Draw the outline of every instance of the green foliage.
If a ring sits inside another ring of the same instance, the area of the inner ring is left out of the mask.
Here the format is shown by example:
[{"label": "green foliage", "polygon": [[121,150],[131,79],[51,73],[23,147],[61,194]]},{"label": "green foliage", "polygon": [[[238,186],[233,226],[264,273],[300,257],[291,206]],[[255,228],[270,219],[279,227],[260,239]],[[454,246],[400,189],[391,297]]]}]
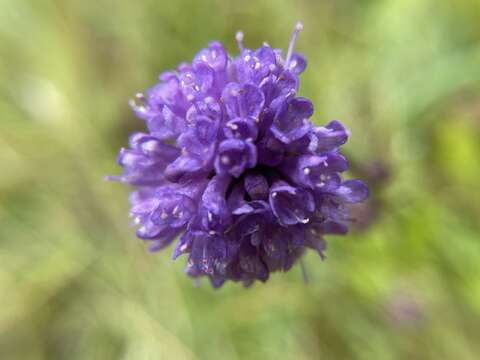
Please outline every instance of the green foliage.
[{"label": "green foliage", "polygon": [[[225,1],[134,1],[1,0],[0,13],[0,359],[28,359],[463,359],[478,359],[480,324],[480,190],[480,2],[472,0],[444,1],[425,0]],[[312,252],[305,260],[311,282],[304,284],[299,266],[287,274],[275,274],[268,283],[247,289],[231,283],[216,292],[206,283],[195,289],[182,272],[184,258],[172,263],[169,252],[150,255],[128,225],[127,188],[102,181],[103,176],[120,172],[114,161],[119,147],[126,144],[128,133],[143,126],[128,109],[127,98],[152,84],[159,72],[189,58],[212,38],[222,40],[230,51],[235,51],[234,31],[243,29],[247,46],[257,47],[264,40],[277,47],[286,47],[296,20],[306,25],[296,45],[310,59],[300,92],[314,101],[319,124],[338,117],[350,127],[353,136],[346,148],[352,160],[352,174],[365,178],[373,187],[370,202],[352,210],[358,225],[349,237],[329,239],[328,261],[323,262]]]}]

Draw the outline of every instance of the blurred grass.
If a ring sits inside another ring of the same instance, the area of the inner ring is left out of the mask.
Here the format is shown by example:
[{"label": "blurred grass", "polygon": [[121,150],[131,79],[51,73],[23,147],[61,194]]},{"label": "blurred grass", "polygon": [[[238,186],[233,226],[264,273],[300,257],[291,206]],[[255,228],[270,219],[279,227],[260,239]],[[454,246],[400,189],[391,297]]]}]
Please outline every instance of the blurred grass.
[{"label": "blurred grass", "polygon": [[[432,0],[218,1],[96,1],[0,0],[0,304],[0,359],[419,359],[477,359],[480,348],[480,245],[479,240],[480,190],[480,4],[477,0],[437,1]],[[126,143],[128,132],[143,127],[127,107],[127,98],[154,83],[159,72],[190,58],[211,39],[219,39],[235,53],[234,31],[243,29],[248,46],[255,47],[265,40],[275,47],[286,47],[295,21],[305,22],[297,47],[310,58],[300,92],[314,101],[319,124],[338,117],[350,127],[353,135],[346,149],[352,159],[352,174],[368,179],[373,195],[367,204],[354,209],[358,227],[348,238],[330,238],[327,262],[322,262],[312,253],[305,258],[311,281],[305,286],[298,266],[287,274],[277,274],[267,283],[247,290],[230,284],[215,292],[205,283],[197,290],[183,274],[183,259],[171,263],[169,251],[151,256],[127,225],[127,188],[101,181],[104,175],[120,172],[114,162],[118,148]]]}]

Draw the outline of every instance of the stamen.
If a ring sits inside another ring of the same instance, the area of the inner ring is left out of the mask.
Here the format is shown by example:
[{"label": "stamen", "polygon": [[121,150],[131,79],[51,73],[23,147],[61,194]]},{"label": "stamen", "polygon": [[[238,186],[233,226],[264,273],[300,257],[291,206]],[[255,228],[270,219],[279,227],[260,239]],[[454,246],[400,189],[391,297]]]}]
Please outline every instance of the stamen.
[{"label": "stamen", "polygon": [[145,112],[147,107],[146,100],[147,102],[147,100],[144,94],[140,93],[135,94],[135,98],[129,100],[129,105],[135,110],[141,112]]},{"label": "stamen", "polygon": [[294,33],[293,33],[291,41],[290,41],[286,59],[285,68],[289,69],[289,63],[292,55],[296,40],[300,31],[303,29],[303,24],[300,22],[298,22],[295,27]]},{"label": "stamen", "polygon": [[173,215],[176,215],[178,213],[179,209],[179,205],[177,204],[174,208],[172,212]]},{"label": "stamen", "polygon": [[238,31],[235,36],[235,38],[237,42],[238,46],[241,52],[242,50],[243,52],[244,48],[243,42],[244,36],[243,32],[239,31]]}]

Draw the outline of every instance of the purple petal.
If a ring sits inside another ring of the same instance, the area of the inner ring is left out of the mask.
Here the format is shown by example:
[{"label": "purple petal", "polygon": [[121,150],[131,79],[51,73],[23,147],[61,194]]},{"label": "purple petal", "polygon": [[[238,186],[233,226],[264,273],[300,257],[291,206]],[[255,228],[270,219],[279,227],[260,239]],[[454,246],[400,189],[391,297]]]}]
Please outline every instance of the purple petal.
[{"label": "purple petal", "polygon": [[335,194],[340,197],[341,197],[344,202],[351,203],[356,203],[364,201],[368,197],[369,193],[367,185],[363,182],[355,179],[356,180],[348,180],[344,181],[338,189],[336,189]]},{"label": "purple petal", "polygon": [[207,49],[203,49],[194,57],[193,62],[195,65],[200,63],[205,64],[209,66],[216,71],[220,71],[224,70],[227,64],[228,56],[222,44],[218,42],[211,42]]},{"label": "purple petal", "polygon": [[254,167],[256,163],[257,159],[256,147],[252,142],[235,139],[228,139],[219,144],[218,154],[215,160],[215,169],[218,174],[229,174],[235,177],[239,177],[243,173],[245,169]]},{"label": "purple petal", "polygon": [[258,163],[269,166],[276,166],[280,164],[284,158],[285,148],[283,143],[273,137],[265,137],[257,143]]},{"label": "purple petal", "polygon": [[256,199],[263,200],[267,199],[269,191],[269,187],[268,183],[266,179],[262,174],[249,174],[245,176],[244,183],[245,189],[251,198],[255,200]]},{"label": "purple petal", "polygon": [[309,132],[311,128],[311,123],[308,119],[313,113],[313,104],[307,99],[298,97],[284,103],[278,110],[275,116],[271,129],[272,132],[276,138],[284,143],[288,144],[301,138]]},{"label": "purple petal", "polygon": [[198,156],[193,154],[194,155],[183,155],[179,157],[173,162],[167,166],[164,172],[165,177],[169,180],[174,182],[179,181],[182,177],[195,174],[202,171],[204,169],[205,165],[204,161]]},{"label": "purple petal", "polygon": [[203,226],[207,229],[211,229],[215,231],[221,231],[229,225],[230,217],[230,212],[227,205],[225,197],[227,189],[231,181],[231,177],[227,175],[216,175],[209,182],[202,196],[202,219]]},{"label": "purple petal", "polygon": [[213,121],[221,121],[223,114],[221,106],[215,98],[208,96],[201,100],[196,102],[192,105],[191,105],[186,114],[186,118],[187,122],[191,124],[196,122],[197,118],[206,118]]},{"label": "purple petal", "polygon": [[269,200],[272,211],[278,219],[281,224],[286,226],[301,223],[305,224],[309,222],[310,218],[310,213],[314,211],[315,207],[314,199],[311,193],[305,189],[297,188],[288,185],[285,183],[279,182],[274,184],[270,190]]},{"label": "purple petal", "polygon": [[349,135],[348,130],[344,127],[342,123],[336,120],[333,120],[324,127],[318,127],[314,129],[316,136],[318,140],[317,150],[321,152],[328,151],[335,149],[347,142]]},{"label": "purple petal", "polygon": [[257,126],[255,122],[255,119],[251,118],[237,118],[227,122],[224,129],[224,133],[227,138],[232,138],[237,139],[248,140],[246,139],[254,140],[257,138],[258,130]]},{"label": "purple petal", "polygon": [[298,53],[293,53],[289,63],[289,70],[293,73],[297,75],[301,74],[305,70],[307,65],[307,61],[305,57],[302,55]]},{"label": "purple petal", "polygon": [[178,193],[174,193],[173,189],[165,188],[156,195],[161,201],[158,207],[152,212],[151,219],[154,223],[161,226],[165,225],[174,228],[178,228],[184,226],[194,215],[196,211],[196,205],[194,201],[187,196]]},{"label": "purple petal", "polygon": [[258,87],[251,84],[247,84],[229,83],[222,92],[222,100],[225,105],[227,113],[230,119],[234,119],[239,117],[246,118],[248,117],[256,119],[259,115],[264,105],[264,96]]}]

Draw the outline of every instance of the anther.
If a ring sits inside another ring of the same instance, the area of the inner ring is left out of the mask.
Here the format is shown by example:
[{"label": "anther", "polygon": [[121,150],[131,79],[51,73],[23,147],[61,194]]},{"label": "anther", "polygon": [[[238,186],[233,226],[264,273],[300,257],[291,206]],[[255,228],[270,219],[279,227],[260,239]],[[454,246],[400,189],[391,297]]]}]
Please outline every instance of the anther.
[{"label": "anther", "polygon": [[227,156],[222,156],[221,158],[221,162],[225,165],[231,164],[230,163],[230,158]]}]

